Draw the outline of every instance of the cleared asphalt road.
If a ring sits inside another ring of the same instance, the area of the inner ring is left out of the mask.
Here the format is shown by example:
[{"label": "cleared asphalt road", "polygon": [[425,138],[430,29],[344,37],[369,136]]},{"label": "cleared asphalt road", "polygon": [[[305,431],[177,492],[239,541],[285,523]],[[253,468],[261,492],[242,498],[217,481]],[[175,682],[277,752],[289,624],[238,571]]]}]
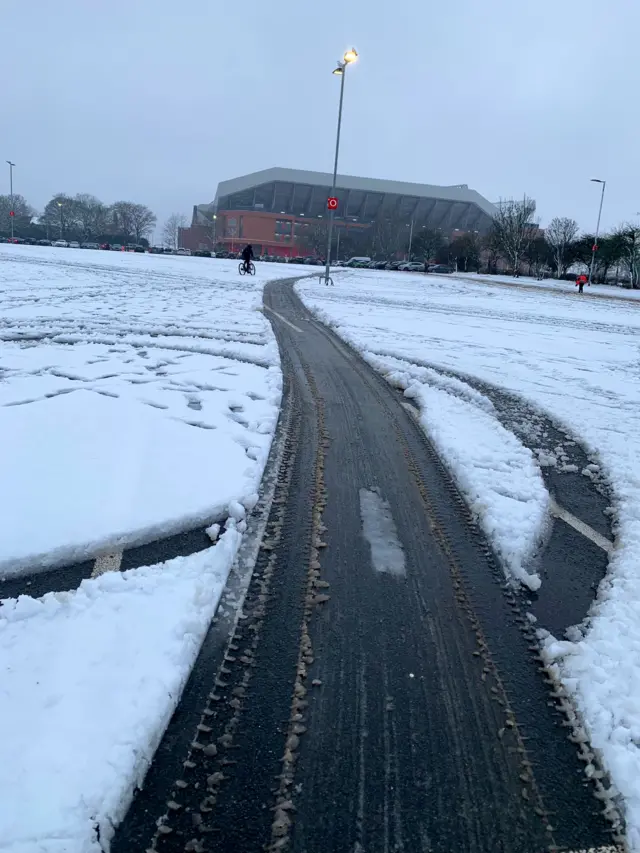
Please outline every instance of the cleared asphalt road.
[{"label": "cleared asphalt road", "polygon": [[143,789],[116,835],[112,850],[211,851],[230,853],[289,850],[299,853],[534,853],[557,850],[616,849],[595,788],[583,773],[589,747],[572,742],[562,703],[541,668],[531,626],[443,466],[395,392],[302,307],[287,281],[268,285],[264,303],[279,340],[286,377],[287,441],[267,528],[240,619],[228,644],[205,648]]}]

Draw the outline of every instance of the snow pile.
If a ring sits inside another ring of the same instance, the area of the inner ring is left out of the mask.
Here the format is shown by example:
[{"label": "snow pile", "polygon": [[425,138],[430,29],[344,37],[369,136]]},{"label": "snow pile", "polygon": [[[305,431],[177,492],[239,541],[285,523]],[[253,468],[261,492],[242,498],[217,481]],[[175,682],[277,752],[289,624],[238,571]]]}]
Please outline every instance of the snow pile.
[{"label": "snow pile", "polygon": [[280,273],[264,264],[255,279],[239,278],[236,263],[197,258],[0,246],[0,429],[5,449],[0,507],[0,572],[3,576],[87,558],[100,549],[117,549],[215,520],[232,499],[242,500],[255,491],[265,464],[278,415],[282,381],[277,348],[269,323],[260,312],[263,281]]},{"label": "snow pile", "polygon": [[[573,287],[512,287],[459,278],[362,271],[337,276],[335,288],[320,288],[308,280],[296,286],[305,303],[400,386],[423,368],[469,375],[522,396],[583,442],[614,489],[617,548],[582,639],[577,636],[553,649],[562,678],[572,693],[592,738],[624,799],[628,834],[633,850],[640,853],[640,530],[640,369],[638,358],[640,307],[617,296],[630,294],[605,288],[596,300],[578,296]],[[427,429],[440,435],[440,450],[450,460],[462,449],[452,439],[466,436],[472,446],[480,434],[481,405],[441,404],[443,389],[423,374],[418,380],[431,386],[423,413],[429,420]],[[458,430],[451,430],[446,420],[460,417]],[[483,485],[485,501],[489,499],[489,476]],[[465,404],[474,401],[449,388]],[[498,520],[510,522],[510,514]]]},{"label": "snow pile", "polygon": [[523,445],[493,417],[475,406],[444,391],[415,382],[404,394],[415,399],[421,410],[420,421],[441,455],[448,463],[461,490],[508,572],[531,590],[537,590],[541,583],[538,575],[527,568],[537,546],[548,515],[549,497],[531,451]]},{"label": "snow pile", "polygon": [[6,601],[0,612],[0,718],[5,736],[0,741],[0,847],[16,853],[99,853],[113,835],[113,828],[122,818],[136,786],[141,782],[176,705],[216,607],[241,536],[231,525],[215,546],[188,558],[178,558],[156,567],[106,574],[83,583],[76,592],[49,594],[37,601],[26,596]]}]

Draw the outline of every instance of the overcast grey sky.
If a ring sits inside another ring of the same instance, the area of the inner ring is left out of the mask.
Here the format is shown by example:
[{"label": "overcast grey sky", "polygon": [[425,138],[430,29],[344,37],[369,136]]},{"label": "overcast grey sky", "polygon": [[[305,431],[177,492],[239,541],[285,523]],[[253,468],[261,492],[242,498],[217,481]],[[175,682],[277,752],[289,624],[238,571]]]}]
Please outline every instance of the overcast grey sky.
[{"label": "overcast grey sky", "polygon": [[[340,168],[341,173],[437,184],[467,183],[491,200],[527,193],[535,198],[543,224],[556,214],[574,216],[584,228],[594,228],[599,188],[588,180],[597,176],[608,180],[603,221],[605,228],[640,212],[639,77],[640,0],[452,0],[312,0],[293,2],[194,0],[0,0],[4,76],[0,104],[0,160],[16,161],[15,189],[39,210],[55,192],[92,192],[107,203],[126,198],[148,204],[162,220],[174,210],[190,214],[192,204],[212,201],[218,181],[275,165],[325,171],[332,169],[339,80],[330,73],[344,49],[354,44],[361,56],[347,77]],[[2,164],[0,192],[8,192],[8,168]]]}]

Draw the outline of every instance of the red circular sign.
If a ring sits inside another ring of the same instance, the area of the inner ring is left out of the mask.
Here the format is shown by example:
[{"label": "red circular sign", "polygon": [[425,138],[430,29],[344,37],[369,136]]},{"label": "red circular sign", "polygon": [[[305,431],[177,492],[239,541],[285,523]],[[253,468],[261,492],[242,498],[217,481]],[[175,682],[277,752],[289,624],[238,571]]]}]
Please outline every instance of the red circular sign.
[{"label": "red circular sign", "polygon": [[11,216],[9,217],[13,217],[15,216],[15,212],[14,211],[10,211],[9,215]]},{"label": "red circular sign", "polygon": [[330,210],[337,210],[338,206],[338,199],[335,197],[329,197],[327,200],[327,208]]}]

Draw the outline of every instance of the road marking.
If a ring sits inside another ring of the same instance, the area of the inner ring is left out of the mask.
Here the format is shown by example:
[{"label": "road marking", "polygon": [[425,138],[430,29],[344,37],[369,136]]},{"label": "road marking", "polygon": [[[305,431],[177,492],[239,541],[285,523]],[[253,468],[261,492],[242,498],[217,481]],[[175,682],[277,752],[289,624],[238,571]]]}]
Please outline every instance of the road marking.
[{"label": "road marking", "polygon": [[391,512],[389,503],[383,499],[379,492],[362,488],[359,493],[362,526],[364,538],[369,542],[373,567],[377,572],[400,576],[406,575],[405,556]]},{"label": "road marking", "polygon": [[121,564],[123,555],[121,551],[116,553],[100,555],[96,558],[93,570],[91,576],[93,578],[97,577],[107,572],[115,571],[119,571]]},{"label": "road marking", "polygon": [[271,313],[295,331],[302,334],[302,330],[289,321],[279,313],[273,309],[264,304],[263,309],[268,311]]},{"label": "road marking", "polygon": [[580,519],[573,515],[565,509],[557,504],[555,500],[551,497],[550,506],[550,510],[552,515],[562,520],[571,527],[604,551],[610,555],[614,549],[613,543],[592,528]]},{"label": "road marking", "polygon": [[584,848],[568,851],[568,853],[622,853],[622,849],[617,846],[609,846],[611,845],[594,848]]}]

